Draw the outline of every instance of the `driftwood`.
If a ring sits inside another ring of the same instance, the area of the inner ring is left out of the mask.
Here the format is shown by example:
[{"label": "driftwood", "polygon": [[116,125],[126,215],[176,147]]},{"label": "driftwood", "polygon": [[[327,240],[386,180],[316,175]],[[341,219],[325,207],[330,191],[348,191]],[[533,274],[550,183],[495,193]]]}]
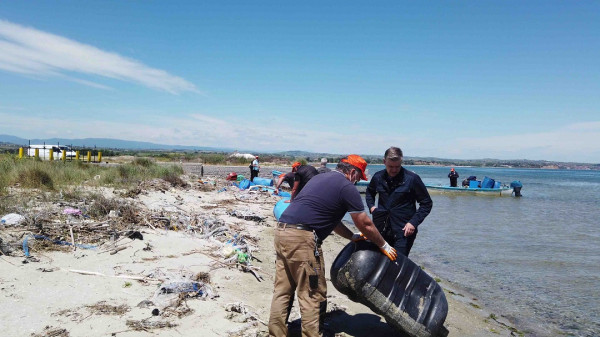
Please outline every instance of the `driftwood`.
[{"label": "driftwood", "polygon": [[[136,280],[146,282],[153,280],[149,278],[141,276],[125,275],[121,274],[113,276],[102,274],[104,273],[90,271],[71,269],[67,271],[84,275],[90,275],[106,277],[110,277]],[[163,280],[158,279],[154,279],[157,281],[162,282]]]},{"label": "driftwood", "polygon": [[119,252],[120,251],[125,249],[129,247],[126,246],[123,246],[116,248],[110,252],[110,255],[113,255]]}]

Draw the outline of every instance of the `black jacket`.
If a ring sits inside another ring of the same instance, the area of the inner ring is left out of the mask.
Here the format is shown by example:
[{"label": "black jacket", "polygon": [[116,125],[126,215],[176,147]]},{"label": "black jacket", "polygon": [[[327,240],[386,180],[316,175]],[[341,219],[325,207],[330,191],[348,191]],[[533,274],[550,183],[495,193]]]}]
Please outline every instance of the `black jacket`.
[{"label": "black jacket", "polygon": [[[379,199],[376,212],[388,212],[390,221],[395,232],[400,230],[409,222],[416,228],[420,225],[431,211],[433,204],[432,200],[424,184],[421,179],[416,173],[409,171],[402,167],[400,172],[394,179],[390,178],[385,169],[374,174],[366,191],[366,201],[369,211],[375,204],[375,196],[379,193]],[[416,203],[419,203],[419,208],[416,207]]]}]

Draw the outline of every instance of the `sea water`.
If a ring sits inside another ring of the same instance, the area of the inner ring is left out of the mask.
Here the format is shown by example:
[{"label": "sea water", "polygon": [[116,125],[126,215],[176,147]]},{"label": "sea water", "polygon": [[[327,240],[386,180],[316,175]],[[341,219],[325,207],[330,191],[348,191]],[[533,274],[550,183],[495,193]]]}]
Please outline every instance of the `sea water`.
[{"label": "sea water", "polygon": [[[523,183],[522,198],[460,195],[432,195],[433,209],[421,226],[410,256],[413,261],[432,271],[445,282],[449,282],[465,290],[477,298],[476,302],[498,317],[504,316],[528,336],[600,336],[600,171],[456,167],[460,175],[459,182],[472,174],[480,180],[487,176],[505,184],[517,179]],[[425,184],[449,184],[449,167],[404,166],[420,175]],[[385,168],[381,165],[369,165],[370,175]]]}]

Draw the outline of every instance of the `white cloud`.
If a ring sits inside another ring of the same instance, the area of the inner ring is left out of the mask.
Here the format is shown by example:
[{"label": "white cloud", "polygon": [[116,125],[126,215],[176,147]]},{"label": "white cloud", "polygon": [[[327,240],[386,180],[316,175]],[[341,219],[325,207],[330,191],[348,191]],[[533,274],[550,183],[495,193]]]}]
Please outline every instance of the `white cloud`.
[{"label": "white cloud", "polygon": [[77,138],[110,138],[152,142],[161,144],[224,147],[257,151],[298,150],[344,154],[354,153],[365,154],[381,154],[391,145],[400,146],[408,157],[432,156],[453,159],[478,159],[485,158],[508,159],[527,159],[600,163],[600,148],[598,144],[600,137],[600,122],[572,124],[549,132],[526,134],[515,134],[507,132],[506,136],[461,138],[437,140],[425,133],[418,137],[394,134],[389,135],[372,132],[350,133],[331,131],[326,127],[303,128],[262,121],[227,120],[197,113],[190,114],[186,117],[156,117],[151,120],[138,122],[134,125],[103,120],[77,120],[69,119],[61,121],[60,128],[56,128],[57,120],[53,116],[43,117],[28,116],[22,113],[16,114],[0,110],[0,133],[32,138],[62,137]]},{"label": "white cloud", "polygon": [[[4,20],[0,20],[0,69],[16,73],[41,76],[56,76],[61,75],[69,77],[65,73],[75,73],[99,76],[136,83],[155,89],[175,94],[188,91],[193,92],[198,92],[196,86],[182,78],[170,74],[165,71],[149,67],[135,60],[130,59],[111,52],[104,51],[98,48],[59,36],[9,22]],[[102,88],[107,87],[85,80],[77,79],[81,83]]]},{"label": "white cloud", "polygon": [[461,158],[489,158],[512,159],[532,159],[566,161],[600,162],[600,122],[590,122],[586,123],[574,123],[551,131],[526,134],[515,134],[508,130],[505,136],[470,138],[460,138],[455,141],[452,147]]}]

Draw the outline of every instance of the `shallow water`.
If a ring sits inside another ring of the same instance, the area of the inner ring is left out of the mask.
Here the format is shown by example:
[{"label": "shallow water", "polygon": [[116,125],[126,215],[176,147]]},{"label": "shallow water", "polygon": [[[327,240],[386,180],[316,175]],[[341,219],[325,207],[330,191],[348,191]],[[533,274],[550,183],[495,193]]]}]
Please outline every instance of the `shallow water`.
[{"label": "shallow water", "polygon": [[[523,182],[522,198],[504,197],[431,195],[435,205],[431,213],[419,228],[419,233],[410,258],[432,270],[443,279],[451,282],[471,293],[494,314],[507,317],[529,336],[552,336],[568,334],[575,336],[600,336],[600,213],[600,171],[592,171],[457,167],[459,181],[473,174],[480,180],[487,176],[507,184],[514,180]],[[426,184],[448,184],[449,167],[407,166],[407,168],[418,173]],[[384,167],[380,165],[368,166],[371,175]]]}]

